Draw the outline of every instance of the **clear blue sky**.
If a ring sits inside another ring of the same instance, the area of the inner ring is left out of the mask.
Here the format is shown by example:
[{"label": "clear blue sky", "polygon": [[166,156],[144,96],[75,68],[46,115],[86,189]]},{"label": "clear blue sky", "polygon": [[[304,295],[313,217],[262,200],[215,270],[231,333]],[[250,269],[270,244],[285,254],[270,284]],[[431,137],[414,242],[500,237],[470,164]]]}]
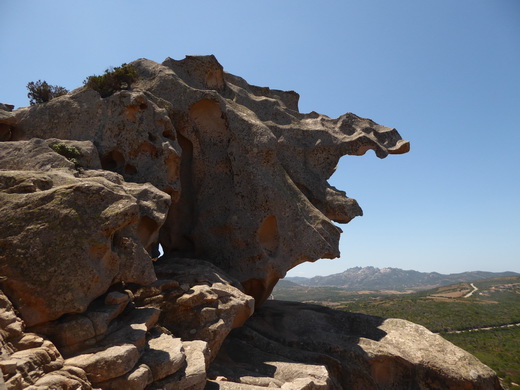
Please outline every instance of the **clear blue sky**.
[{"label": "clear blue sky", "polygon": [[520,0],[303,1],[140,1],[130,0],[50,1],[0,0],[0,102],[28,106],[26,83],[40,79],[72,89],[78,87],[88,75],[102,73],[104,69],[142,57],[161,62],[168,56],[179,60],[187,54],[214,54],[227,71],[243,77],[252,84],[296,91],[301,95],[300,112],[316,111],[335,117],[349,111],[372,119],[381,124],[397,128],[412,147],[410,154],[379,160],[370,152],[362,157],[344,157],[330,182],[358,200],[366,215],[343,226],[342,259],[324,260],[295,268],[290,274],[307,276],[337,273],[354,266],[394,267],[447,273],[477,270],[520,272],[520,53]]}]

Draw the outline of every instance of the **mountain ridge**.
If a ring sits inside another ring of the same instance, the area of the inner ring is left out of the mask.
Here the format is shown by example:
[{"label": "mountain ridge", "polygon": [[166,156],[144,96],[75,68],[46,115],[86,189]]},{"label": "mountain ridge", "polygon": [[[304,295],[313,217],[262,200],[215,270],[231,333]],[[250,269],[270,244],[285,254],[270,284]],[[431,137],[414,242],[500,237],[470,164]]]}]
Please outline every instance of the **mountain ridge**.
[{"label": "mountain ridge", "polygon": [[443,274],[436,272],[421,272],[413,270],[404,270],[397,268],[379,268],[371,266],[365,267],[352,267],[342,272],[325,276],[317,276],[309,278],[303,277],[287,277],[283,280],[303,286],[312,287],[337,287],[354,290],[395,290],[418,289],[443,286],[461,282],[469,282],[497,277],[518,276],[519,274],[511,271],[501,272],[472,271],[450,274]]}]

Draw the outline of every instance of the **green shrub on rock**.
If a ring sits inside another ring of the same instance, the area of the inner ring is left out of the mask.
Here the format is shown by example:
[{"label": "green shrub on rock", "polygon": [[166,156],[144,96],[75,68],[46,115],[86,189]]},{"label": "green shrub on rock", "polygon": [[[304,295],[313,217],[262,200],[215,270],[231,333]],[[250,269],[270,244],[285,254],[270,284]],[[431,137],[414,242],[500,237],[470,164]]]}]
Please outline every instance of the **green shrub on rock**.
[{"label": "green shrub on rock", "polygon": [[74,163],[76,168],[80,167],[79,166],[79,163],[78,158],[81,157],[81,153],[76,147],[67,145],[64,143],[58,143],[51,146],[51,148],[57,153],[63,156],[73,163]]},{"label": "green shrub on rock", "polygon": [[96,76],[98,75],[89,76],[84,82],[85,86],[98,92],[103,98],[107,97],[120,90],[126,89],[130,88],[131,84],[137,79],[137,73],[133,65],[123,64],[119,67],[111,68],[107,69],[103,75]]},{"label": "green shrub on rock", "polygon": [[30,106],[38,103],[44,103],[49,101],[56,97],[64,95],[68,93],[68,90],[60,86],[56,86],[50,85],[45,81],[38,80],[37,82],[30,82],[26,85],[29,92],[27,95],[30,100]]}]

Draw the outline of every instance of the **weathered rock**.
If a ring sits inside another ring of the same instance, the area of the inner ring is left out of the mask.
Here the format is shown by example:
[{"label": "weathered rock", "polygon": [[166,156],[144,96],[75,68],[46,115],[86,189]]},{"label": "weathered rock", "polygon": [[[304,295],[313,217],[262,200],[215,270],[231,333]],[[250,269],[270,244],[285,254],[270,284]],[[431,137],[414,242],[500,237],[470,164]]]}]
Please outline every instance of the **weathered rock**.
[{"label": "weathered rock", "polygon": [[73,162],[52,148],[59,144],[62,144],[70,148],[74,148],[80,156],[76,157],[79,166],[91,169],[101,169],[101,165],[97,151],[91,141],[78,141],[60,140],[51,138],[46,140],[40,139],[33,139],[28,141],[14,142],[4,142],[0,143],[0,170],[47,171],[51,169],[63,169],[70,170],[73,174],[76,167],[74,162]]},{"label": "weathered rock", "polygon": [[17,121],[15,116],[12,112],[14,106],[0,103],[0,141],[7,141],[11,140],[13,128]]},{"label": "weathered rock", "polygon": [[[152,371],[149,366],[145,364],[141,364],[125,375],[105,382],[96,383],[96,385],[105,390],[118,390],[122,389],[135,390],[151,389],[172,390],[203,390],[206,384],[206,371],[209,356],[206,343],[202,341],[191,341],[187,342],[182,342],[183,350],[183,358],[185,358],[185,364],[173,374],[168,376],[161,380],[154,382]],[[155,360],[150,363],[156,365]],[[174,345],[178,345],[176,340]],[[164,368],[169,369],[166,365]]]},{"label": "weathered rock", "polygon": [[183,342],[183,344],[186,356],[186,367],[182,370],[160,381],[154,383],[148,388],[151,390],[201,390],[205,388],[206,382],[206,371],[209,361],[209,353],[206,343],[199,340],[193,341]]},{"label": "weathered rock", "polygon": [[118,172],[128,181],[142,183],[151,182],[158,188],[176,197],[180,191],[178,173],[180,154],[180,149],[176,141],[174,130],[165,110],[149,100],[145,94],[138,92],[121,91],[107,98],[102,99],[96,91],[82,88],[70,94],[52,100],[44,105],[34,105],[16,111],[17,126],[13,136],[14,140],[51,137],[66,140],[92,140],[99,153],[103,169]]},{"label": "weathered rock", "polygon": [[[200,390],[205,386],[208,364],[214,360],[207,388],[236,389],[280,388],[289,390],[430,388],[435,389],[500,389],[496,375],[481,362],[420,326],[399,320],[388,320],[299,304],[268,302],[250,319],[255,303],[264,303],[276,283],[289,269],[305,261],[337,257],[340,229],[332,222],[347,223],[362,212],[356,201],[327,183],[341,155],[361,155],[371,148],[378,157],[408,152],[409,144],[394,130],[348,113],[334,120],[318,113],[298,113],[298,94],[253,86],[240,78],[226,73],[213,56],[190,56],[180,62],[168,58],[162,65],[143,59],[133,62],[140,78],[130,89],[105,98],[84,87],[48,102],[13,111],[11,106],[0,105],[0,142],[0,172],[0,284],[20,314],[20,319],[6,296],[0,295],[0,370],[8,389],[91,389],[155,389]],[[160,241],[166,254],[155,262]],[[23,320],[37,333],[27,333]]]},{"label": "weathered rock", "polygon": [[10,301],[0,290],[0,388],[15,389],[47,389],[52,388],[61,389],[78,388],[78,384],[83,389],[91,389],[90,385],[83,371],[79,369],[68,370],[63,364],[63,358],[52,343],[33,333],[26,333],[25,324],[16,314]]},{"label": "weathered rock", "polygon": [[126,375],[103,382],[97,384],[99,387],[105,390],[117,390],[121,389],[130,390],[144,390],[147,386],[153,382],[153,376],[151,371],[149,367],[143,364],[142,364],[137,367],[128,373]]},{"label": "weathered rock", "polygon": [[[215,384],[219,384],[221,389],[232,388],[237,383],[244,385],[300,390],[324,390],[341,389],[337,382],[333,379],[324,365],[302,363],[254,348],[246,342],[236,339],[231,339],[225,343],[224,349],[220,354],[218,360],[212,365],[209,376]],[[239,364],[229,364],[229,362],[236,362]]]},{"label": "weathered rock", "polygon": [[88,377],[91,382],[100,382],[123,375],[130,371],[137,363],[140,356],[138,348],[132,344],[125,344],[123,345],[116,345],[88,353],[85,353],[66,360],[66,364],[82,368],[86,372]]},{"label": "weathered rock", "polygon": [[[254,299],[243,293],[238,282],[210,263],[200,260],[164,257],[155,262],[155,269],[159,278],[164,280],[163,285],[172,286],[168,288],[157,288],[158,294],[154,296],[150,296],[148,287],[136,293],[136,302],[141,305],[153,306],[161,309],[161,315],[160,324],[165,327],[184,340],[202,340],[207,342],[210,353],[210,361],[214,358],[225,338],[232,329],[239,327],[254,313]],[[173,284],[167,280],[174,280],[178,283]]]},{"label": "weathered rock", "polygon": [[[44,335],[51,340],[60,350],[64,354],[68,355],[76,351],[92,347],[98,342],[104,338],[108,331],[110,323],[123,312],[130,300],[129,294],[119,293],[114,291],[106,295],[104,303],[94,301],[84,313],[80,314],[67,314],[62,316],[59,320],[51,321],[32,327],[31,330]],[[106,301],[115,303],[112,304],[106,304]]]},{"label": "weathered rock", "polygon": [[183,344],[186,356],[187,366],[183,375],[178,382],[176,389],[179,390],[202,390],[206,383],[206,371],[209,364],[209,353],[206,342],[198,340],[192,341],[184,341]]},{"label": "weathered rock", "polygon": [[159,310],[152,308],[138,308],[129,310],[111,323],[109,331],[105,337],[97,343],[95,348],[84,350],[67,359],[66,364],[72,366],[79,367],[86,372],[89,380],[97,387],[105,389],[143,389],[153,383],[169,377],[178,372],[182,371],[179,377],[185,376],[186,358],[182,341],[156,325],[159,318]]},{"label": "weathered rock", "polygon": [[16,110],[16,129],[12,138],[52,137],[62,139],[93,140],[100,154],[103,168],[122,173],[127,181],[149,182],[172,195],[174,202],[170,210],[167,222],[161,231],[160,241],[166,253],[186,257],[203,258],[214,263],[240,281],[248,294],[254,296],[258,305],[265,300],[278,280],[291,268],[305,261],[337,257],[340,230],[331,221],[346,223],[362,212],[357,203],[327,183],[340,157],[346,154],[359,156],[372,148],[378,157],[408,151],[409,144],[401,139],[396,130],[378,125],[372,121],[348,113],[335,120],[316,113],[302,114],[298,112],[298,94],[253,86],[238,77],[226,73],[213,56],[189,56],[180,61],[168,59],[162,64],[143,59],[132,62],[140,77],[132,86],[133,91],[122,91],[103,99],[94,91],[82,88],[42,105]]},{"label": "weathered rock", "polygon": [[185,357],[184,350],[181,339],[173,336],[158,329],[154,329],[148,339],[146,348],[139,362],[146,365],[151,369],[153,380],[156,381],[160,380],[179,371],[185,362]]},{"label": "weathered rock", "polygon": [[[0,289],[0,335],[5,339],[19,339],[23,336],[23,332],[25,328],[25,325],[21,319],[17,316],[11,303],[4,293]],[[5,352],[4,349],[7,345],[1,344],[2,350],[0,350],[2,355],[12,352],[12,351],[8,349]]]},{"label": "weathered rock", "polygon": [[408,143],[402,140],[396,131],[349,113],[335,120],[315,113],[301,115],[297,110],[298,94],[250,86],[241,78],[224,73],[222,67],[213,56],[190,56],[180,62],[168,58],[162,65],[146,60],[139,60],[133,63],[142,79],[135,86],[170,104],[168,108],[183,151],[180,170],[183,192],[179,201],[174,203],[161,237],[162,246],[168,252],[208,259],[243,283],[247,294],[254,296],[258,305],[267,298],[276,282],[289,269],[305,261],[338,256],[339,229],[330,221],[346,222],[362,212],[356,202],[326,183],[340,157],[345,154],[360,155],[373,148],[380,158],[390,153],[402,153],[408,150]]},{"label": "weathered rock", "polygon": [[32,348],[14,351],[10,354],[8,358],[0,360],[0,365],[1,371],[8,377],[4,379],[8,388],[15,388],[20,385],[25,385],[34,383],[34,381],[48,372],[60,369],[63,365],[63,360],[56,348],[52,343],[46,340],[40,346]]},{"label": "weathered rock", "polygon": [[84,371],[78,367],[70,366],[65,366],[60,369],[46,374],[35,382],[34,385],[27,387],[27,390],[46,390],[50,389],[63,390],[75,390],[77,389],[88,390],[92,388]]},{"label": "weathered rock", "polygon": [[2,286],[17,308],[25,322],[30,326],[56,319],[65,313],[82,313],[94,299],[102,294],[112,285],[120,281],[137,283],[144,285],[156,279],[150,255],[145,249],[154,240],[165,217],[170,200],[169,196],[148,184],[125,183],[117,174],[88,170],[83,173],[77,172],[72,162],[55,152],[42,140],[0,143],[0,168],[14,170],[0,170],[0,216],[5,227],[0,230],[0,273],[4,278]]},{"label": "weathered rock", "polygon": [[[93,348],[85,349],[87,343],[62,346],[60,349],[66,352],[69,356],[65,363],[70,366],[78,367],[85,371],[89,379],[97,387],[112,389],[126,388],[131,389],[143,389],[149,384],[153,382],[153,377],[151,367],[139,364],[148,346],[147,336],[157,323],[160,312],[153,308],[130,309],[112,321],[106,334],[102,337],[94,340],[95,344]],[[181,350],[179,360],[184,357]],[[93,312],[92,311],[85,314],[85,318]],[[77,351],[83,345],[83,350]],[[125,304],[123,300],[118,304]]]},{"label": "weathered rock", "polygon": [[[502,389],[494,372],[471,355],[423,327],[404,320],[386,319],[334,310],[320,306],[289,302],[267,301],[242,328],[235,330],[226,341],[212,367],[212,378],[229,375],[232,381],[239,382],[247,369],[252,372],[262,364],[273,366],[288,359],[306,365],[321,364],[326,367],[332,383],[340,388],[356,390],[416,388],[433,389]],[[276,378],[280,371],[276,370],[271,377]]]},{"label": "weathered rock", "polygon": [[8,112],[12,112],[14,108],[14,105],[2,103],[0,103],[0,110],[3,110]]},{"label": "weathered rock", "polygon": [[130,343],[136,346],[141,354],[144,349],[146,344],[146,336],[151,329],[159,322],[160,310],[153,308],[137,308],[120,317],[110,325],[108,334],[103,340],[99,342],[99,346],[110,347],[108,346]]}]

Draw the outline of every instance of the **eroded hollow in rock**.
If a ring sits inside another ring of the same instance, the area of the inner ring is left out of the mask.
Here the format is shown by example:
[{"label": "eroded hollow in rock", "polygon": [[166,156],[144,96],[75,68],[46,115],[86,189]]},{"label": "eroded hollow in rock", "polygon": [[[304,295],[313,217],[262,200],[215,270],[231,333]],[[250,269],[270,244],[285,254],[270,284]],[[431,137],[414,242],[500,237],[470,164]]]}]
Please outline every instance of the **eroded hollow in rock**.
[{"label": "eroded hollow in rock", "polygon": [[139,146],[138,150],[136,151],[136,155],[138,156],[144,154],[148,154],[153,158],[157,158],[158,154],[159,156],[159,151],[156,146],[155,146],[149,142],[142,142]]},{"label": "eroded hollow in rock", "polygon": [[124,171],[126,174],[130,174],[133,175],[138,173],[137,169],[134,165],[130,164],[126,164],[124,170]]},{"label": "eroded hollow in rock", "polygon": [[101,165],[103,169],[113,171],[120,171],[125,164],[125,158],[123,154],[119,150],[115,149],[101,157]]},{"label": "eroded hollow in rock", "polygon": [[193,211],[195,207],[195,201],[193,196],[190,196],[193,190],[192,173],[193,145],[190,140],[178,132],[177,137],[178,142],[182,150],[180,169],[180,179],[182,191],[178,202],[172,205],[168,217],[168,223],[160,230],[160,242],[163,246],[166,253],[174,253],[187,256],[192,255],[194,251],[194,244],[188,234],[193,224]]},{"label": "eroded hollow in rock", "polygon": [[152,237],[153,233],[157,231],[158,227],[157,222],[146,216],[140,218],[138,225],[137,232],[139,237],[145,249],[149,250],[149,246],[151,245],[150,240]]},{"label": "eroded hollow in rock", "polygon": [[7,124],[1,124],[0,122],[0,142],[3,141],[8,141],[10,140],[12,135],[12,131],[11,126],[5,125]]},{"label": "eroded hollow in rock", "polygon": [[162,136],[169,139],[174,141],[176,140],[175,133],[170,129],[166,129],[162,132]]}]

